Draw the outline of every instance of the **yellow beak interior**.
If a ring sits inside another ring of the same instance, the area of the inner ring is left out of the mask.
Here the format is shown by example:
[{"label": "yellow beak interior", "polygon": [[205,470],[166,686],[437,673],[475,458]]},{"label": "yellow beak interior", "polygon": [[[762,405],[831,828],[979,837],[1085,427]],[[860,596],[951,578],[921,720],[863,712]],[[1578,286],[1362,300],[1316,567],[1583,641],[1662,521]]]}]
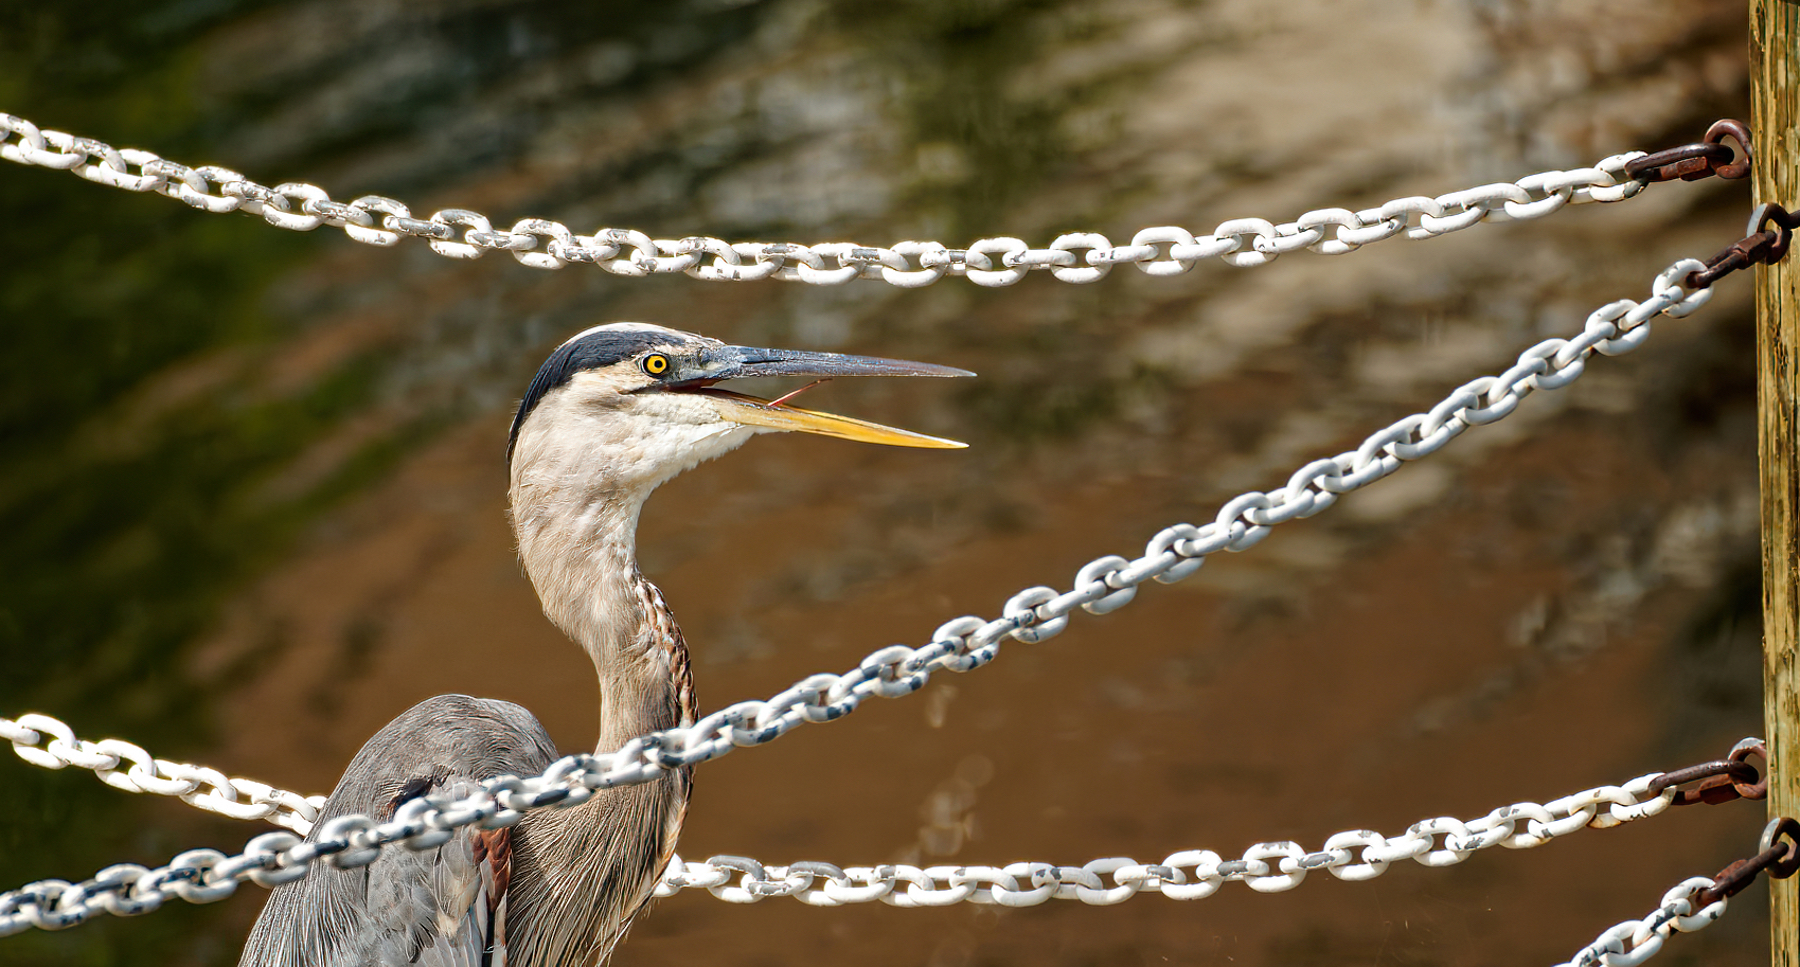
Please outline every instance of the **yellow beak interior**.
[{"label": "yellow beak interior", "polygon": [[713,401],[723,419],[743,425],[781,431],[797,431],[883,445],[923,448],[965,448],[967,444],[843,416],[782,405],[772,405],[765,400],[712,387],[692,391],[701,393]]}]

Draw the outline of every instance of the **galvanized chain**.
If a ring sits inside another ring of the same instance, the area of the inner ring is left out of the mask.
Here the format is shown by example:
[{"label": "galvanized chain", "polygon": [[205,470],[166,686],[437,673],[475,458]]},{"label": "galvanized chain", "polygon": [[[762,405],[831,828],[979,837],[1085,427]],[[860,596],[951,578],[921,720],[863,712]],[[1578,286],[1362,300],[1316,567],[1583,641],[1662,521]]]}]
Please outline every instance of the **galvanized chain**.
[{"label": "galvanized chain", "polygon": [[736,748],[768,743],[802,724],[844,718],[870,696],[897,697],[922,689],[934,670],[970,671],[994,660],[1003,641],[1039,642],[1061,632],[1076,609],[1103,615],[1130,603],[1144,582],[1172,583],[1196,572],[1214,552],[1252,547],[1280,523],[1319,513],[1347,494],[1392,474],[1405,462],[1434,453],[1468,428],[1502,420],[1532,391],[1563,388],[1580,377],[1591,354],[1618,355],[1634,350],[1648,338],[1654,316],[1684,317],[1710,300],[1711,289],[1688,289],[1682,281],[1705,264],[1685,258],[1657,275],[1648,301],[1618,300],[1592,312],[1574,339],[1550,338],[1526,350],[1508,371],[1466,383],[1427,412],[1411,415],[1370,436],[1358,449],[1302,466],[1280,490],[1240,494],[1205,525],[1177,524],[1154,535],[1141,557],[1103,556],[1078,569],[1071,591],[1035,586],[1011,597],[996,620],[967,615],[944,623],[921,649],[896,644],[872,653],[848,673],[812,675],[766,701],[745,701],[710,714],[693,725],[639,736],[612,753],[566,756],[538,778],[492,778],[466,796],[435,795],[412,800],[388,823],[362,815],[342,816],[323,825],[309,843],[285,831],[258,836],[236,857],[209,850],[189,851],[158,871],[130,865],[111,867],[81,885],[50,880],[0,895],[0,937],[35,925],[52,929],[78,924],[97,912],[144,912],[172,896],[200,903],[228,896],[244,878],[269,886],[304,876],[306,865],[324,858],[341,867],[367,864],[390,842],[422,850],[443,842],[454,828],[475,824],[492,827],[514,823],[526,809],[579,804],[599,789],[652,781],[671,770],[719,758]]},{"label": "galvanized chain", "polygon": [[[423,238],[441,256],[470,260],[498,250],[533,268],[555,269],[573,262],[592,264],[614,275],[633,277],[680,272],[707,281],[746,281],[770,278],[829,286],[864,278],[915,289],[954,275],[987,287],[1012,285],[1037,270],[1067,283],[1092,283],[1127,262],[1152,277],[1183,274],[1208,257],[1239,267],[1261,266],[1300,248],[1334,256],[1395,236],[1421,240],[1459,231],[1486,220],[1533,220],[1570,205],[1631,199],[1648,184],[1672,177],[1742,177],[1748,173],[1748,136],[1738,122],[1719,122],[1703,142],[1650,155],[1637,151],[1614,155],[1586,168],[1546,171],[1513,182],[1482,185],[1433,197],[1409,196],[1359,211],[1331,208],[1310,211],[1285,224],[1254,217],[1227,220],[1202,236],[1176,226],[1147,227],[1119,246],[1097,232],[1066,233],[1039,249],[1016,237],[983,238],[960,250],[932,241],[901,241],[888,248],[848,243],[727,242],[711,236],[656,240],[639,231],[605,227],[583,236],[556,220],[527,218],[497,229],[484,214],[447,208],[420,218],[398,200],[372,194],[340,203],[318,186],[298,182],[267,187],[219,166],[189,167],[141,149],[116,149],[102,142],[39,127],[23,118],[0,113],[0,157],[16,163],[71,171],[89,181],[137,192],[154,191],[210,213],[245,212],[287,230],[308,231],[328,225],[365,244],[390,247],[404,237]],[[1745,146],[1745,160],[1733,165],[1720,126]]]},{"label": "galvanized chain", "polygon": [[[1077,867],[1020,861],[1003,867],[969,865],[842,867],[816,861],[774,867],[743,856],[715,856],[703,862],[686,862],[675,856],[655,893],[667,897],[683,889],[704,889],[728,903],[754,903],[770,897],[792,897],[810,905],[828,907],[877,901],[900,907],[944,906],[964,902],[1012,907],[1034,906],[1053,900],[1076,900],[1088,905],[1111,905],[1145,892],[1180,900],[1208,898],[1227,882],[1240,882],[1259,893],[1283,892],[1299,885],[1309,873],[1323,870],[1340,880],[1363,881],[1382,875],[1393,862],[1409,859],[1428,867],[1452,866],[1491,846],[1528,849],[1583,828],[1606,828],[1656,815],[1683,802],[1678,775],[1697,777],[1724,763],[1710,763],[1673,773],[1651,773],[1618,786],[1601,786],[1540,804],[1526,802],[1503,807],[1465,823],[1449,816],[1422,820],[1395,837],[1364,829],[1336,833],[1316,851],[1290,841],[1257,843],[1233,860],[1210,850],[1184,850],[1151,865],[1128,858],[1102,858]],[[1750,738],[1734,747],[1732,762],[1757,775],[1744,759],[1752,755],[1767,759],[1760,739]]]},{"label": "galvanized chain", "polygon": [[237,819],[262,820],[306,834],[326,800],[323,796],[307,797],[249,779],[228,777],[211,768],[151,757],[141,746],[113,738],[94,742],[76,738],[68,725],[51,716],[33,713],[14,720],[0,716],[0,738],[11,742],[13,751],[25,761],[51,770],[73,766],[94,771],[105,784],[130,792],[174,796],[198,808]]}]

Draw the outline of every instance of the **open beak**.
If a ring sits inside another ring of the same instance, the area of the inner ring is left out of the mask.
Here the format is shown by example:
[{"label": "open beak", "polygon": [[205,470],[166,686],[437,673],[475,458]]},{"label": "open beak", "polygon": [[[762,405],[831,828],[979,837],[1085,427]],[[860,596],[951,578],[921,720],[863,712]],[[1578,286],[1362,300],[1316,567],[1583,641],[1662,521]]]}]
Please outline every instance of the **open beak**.
[{"label": "open beak", "polygon": [[847,417],[784,405],[788,396],[773,402],[713,387],[715,383],[728,379],[767,376],[829,377],[844,376],[899,376],[968,377],[976,374],[965,370],[909,361],[828,353],[726,346],[708,355],[704,375],[668,385],[668,389],[703,395],[713,402],[722,418],[743,425],[779,431],[798,431],[884,445],[929,448],[964,448],[967,444]]}]

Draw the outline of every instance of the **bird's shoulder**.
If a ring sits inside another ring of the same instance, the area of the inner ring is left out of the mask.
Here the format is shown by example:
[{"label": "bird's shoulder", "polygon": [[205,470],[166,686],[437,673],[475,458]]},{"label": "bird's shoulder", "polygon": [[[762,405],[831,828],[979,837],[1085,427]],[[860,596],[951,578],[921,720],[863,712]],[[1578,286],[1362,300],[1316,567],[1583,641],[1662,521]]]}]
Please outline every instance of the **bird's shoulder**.
[{"label": "bird's shoulder", "polygon": [[[317,864],[308,876],[274,891],[246,946],[241,967],[412,965],[423,967],[474,967],[505,962],[494,955],[505,950],[505,917],[512,870],[512,830],[465,827],[437,848],[419,851],[392,847],[367,866],[345,870]],[[441,792],[457,797],[475,791],[481,781],[501,775],[531,775],[543,771],[556,757],[555,747],[540,723],[523,708],[508,702],[444,694],[416,704],[373,735],[358,752],[322,810],[314,834],[336,817],[360,813],[386,820],[410,799]]]}]

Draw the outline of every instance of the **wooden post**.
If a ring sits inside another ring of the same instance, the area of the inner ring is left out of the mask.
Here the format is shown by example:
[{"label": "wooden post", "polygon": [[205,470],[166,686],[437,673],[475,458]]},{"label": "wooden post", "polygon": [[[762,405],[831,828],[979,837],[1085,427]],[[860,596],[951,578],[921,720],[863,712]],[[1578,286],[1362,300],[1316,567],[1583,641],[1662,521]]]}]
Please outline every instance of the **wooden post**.
[{"label": "wooden post", "polygon": [[[1768,804],[1770,816],[1800,816],[1800,613],[1800,262],[1791,254],[1780,263],[1756,269],[1756,300],[1764,622],[1765,730],[1772,772]],[[1751,126],[1757,154],[1754,172],[1754,199],[1800,208],[1800,0],[1750,0],[1750,54]],[[1770,881],[1773,967],[1800,967],[1800,877]]]}]

